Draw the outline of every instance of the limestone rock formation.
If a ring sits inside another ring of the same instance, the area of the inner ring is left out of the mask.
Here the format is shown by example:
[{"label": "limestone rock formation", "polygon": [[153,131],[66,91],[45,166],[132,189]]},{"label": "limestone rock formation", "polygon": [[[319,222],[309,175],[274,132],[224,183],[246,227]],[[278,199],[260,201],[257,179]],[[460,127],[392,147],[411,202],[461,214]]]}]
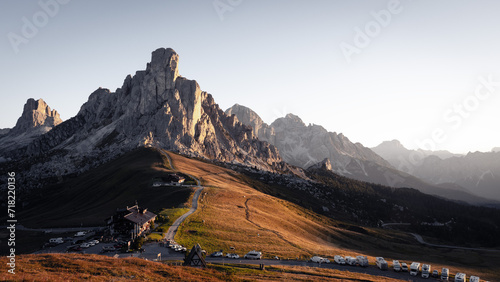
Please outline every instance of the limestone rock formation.
[{"label": "limestone rock formation", "polygon": [[58,112],[56,110],[52,110],[42,99],[36,100],[29,98],[24,106],[23,112],[16,124],[12,129],[2,129],[3,132],[0,136],[0,152],[14,151],[25,146],[31,142],[36,138],[48,132],[58,125],[63,122],[60,117]]},{"label": "limestone rock formation", "polygon": [[[111,159],[123,152],[142,146],[151,146],[179,152],[190,156],[255,167],[270,171],[281,170],[286,166],[275,147],[266,142],[258,140],[250,127],[243,124],[235,117],[226,115],[215,102],[211,94],[201,90],[197,82],[180,76],[178,72],[179,56],[173,49],[160,48],[153,52],[151,62],[147,64],[146,69],[126,77],[122,87],[113,92],[100,88],[93,92],[76,116],[59,125],[47,133],[34,140],[23,149],[8,153],[9,157],[37,156],[48,155],[52,156],[43,163],[32,165],[33,176],[37,168],[48,170],[53,174],[64,174],[82,171]],[[57,114],[47,110],[53,116],[55,122]]]}]

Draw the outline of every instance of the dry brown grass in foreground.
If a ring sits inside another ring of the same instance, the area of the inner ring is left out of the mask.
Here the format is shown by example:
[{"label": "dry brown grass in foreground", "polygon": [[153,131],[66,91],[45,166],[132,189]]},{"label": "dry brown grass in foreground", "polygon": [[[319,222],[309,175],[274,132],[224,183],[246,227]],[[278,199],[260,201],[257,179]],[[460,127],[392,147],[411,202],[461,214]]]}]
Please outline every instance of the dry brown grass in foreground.
[{"label": "dry brown grass in foreground", "polygon": [[[17,258],[17,266],[15,275],[4,272],[0,275],[0,281],[79,281],[83,280],[98,281],[220,281],[400,281],[392,279],[376,277],[364,274],[360,274],[335,270],[318,269],[306,267],[282,267],[278,268],[270,267],[265,271],[257,270],[255,266],[210,266],[206,269],[199,269],[190,267],[170,266],[161,263],[147,261],[136,258],[117,259],[99,255],[57,254],[45,254],[43,255],[22,255]],[[0,261],[4,266],[7,258],[1,257]]]}]

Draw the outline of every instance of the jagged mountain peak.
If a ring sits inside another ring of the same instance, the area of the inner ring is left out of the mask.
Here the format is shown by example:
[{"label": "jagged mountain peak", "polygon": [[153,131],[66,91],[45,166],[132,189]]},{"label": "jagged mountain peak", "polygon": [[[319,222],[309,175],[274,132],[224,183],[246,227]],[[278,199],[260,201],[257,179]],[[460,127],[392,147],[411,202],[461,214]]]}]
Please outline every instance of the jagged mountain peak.
[{"label": "jagged mountain peak", "polygon": [[[265,142],[259,141],[249,127],[239,122],[235,116],[226,115],[215,102],[211,94],[201,90],[198,82],[183,77],[178,73],[179,55],[171,48],[160,48],[152,52],[150,62],[146,64],[146,69],[137,71],[125,78],[122,87],[113,92],[105,88],[99,88],[90,95],[88,101],[82,105],[77,115],[30,143],[22,150],[1,153],[8,153],[9,157],[20,157],[26,154],[35,156],[51,153],[54,157],[38,167],[54,167],[54,174],[64,166],[64,173],[80,172],[96,164],[114,158],[118,154],[143,146],[152,146],[182,153],[187,155],[225,162],[252,166],[266,170],[280,170],[286,167],[275,147]],[[82,168],[78,162],[82,159],[93,160],[87,167]]]},{"label": "jagged mountain peak", "polygon": [[56,110],[52,110],[43,99],[36,100],[32,98],[29,98],[24,106],[23,112],[21,116],[18,120],[15,126],[10,132],[20,134],[41,127],[47,127],[48,130],[61,123],[62,121],[59,114]]},{"label": "jagged mountain peak", "polygon": [[[32,98],[29,98],[23,108],[23,112],[17,121],[16,125],[11,129],[3,129],[0,138],[0,155],[8,156],[7,152],[18,151],[40,136],[50,131],[54,128],[62,123],[59,113],[55,110],[50,108],[43,99],[36,100]],[[22,154],[26,152],[21,149]]]},{"label": "jagged mountain peak", "polygon": [[288,113],[285,117],[279,118],[274,121],[271,125],[271,126],[276,127],[297,127],[297,126],[301,127],[306,126],[305,124],[300,117],[291,113]]}]

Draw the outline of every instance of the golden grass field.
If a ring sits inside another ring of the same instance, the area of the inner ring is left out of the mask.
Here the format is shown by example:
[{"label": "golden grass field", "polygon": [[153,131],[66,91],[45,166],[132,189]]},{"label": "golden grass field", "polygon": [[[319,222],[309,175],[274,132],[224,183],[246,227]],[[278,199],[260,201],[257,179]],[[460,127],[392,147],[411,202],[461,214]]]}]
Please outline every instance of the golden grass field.
[{"label": "golden grass field", "polygon": [[477,275],[494,281],[500,278],[500,269],[497,264],[500,260],[500,252],[486,252],[429,248],[420,245],[407,233],[391,230],[363,227],[367,234],[362,234],[339,227],[342,223],[317,214],[294,204],[260,192],[253,188],[245,181],[245,177],[234,171],[172,153],[169,153],[175,169],[192,175],[200,179],[205,187],[199,202],[199,209],[184,222],[176,236],[176,240],[187,247],[199,243],[208,253],[222,249],[227,253],[232,246],[240,256],[253,249],[263,251],[265,258],[271,258],[276,255],[283,259],[309,259],[313,254],[331,258],[336,254],[353,256],[366,255],[373,264],[375,256],[384,256],[391,266],[392,260],[396,259],[409,264],[413,261],[432,264],[433,269],[449,268],[451,273],[464,272],[469,275]]},{"label": "golden grass field", "polygon": [[[374,281],[378,282],[385,281],[401,281],[393,279],[381,278],[364,274],[358,274],[342,271],[302,267],[269,267],[264,271],[258,270],[256,266],[211,265],[206,269],[178,266],[171,266],[157,262],[153,262],[135,258],[117,259],[99,255],[57,254],[45,254],[43,255],[22,255],[17,258],[17,265],[16,274],[9,274],[4,271],[0,275],[0,281],[79,281],[83,280],[96,281],[257,281]],[[2,256],[0,263],[6,264],[7,258]]]}]

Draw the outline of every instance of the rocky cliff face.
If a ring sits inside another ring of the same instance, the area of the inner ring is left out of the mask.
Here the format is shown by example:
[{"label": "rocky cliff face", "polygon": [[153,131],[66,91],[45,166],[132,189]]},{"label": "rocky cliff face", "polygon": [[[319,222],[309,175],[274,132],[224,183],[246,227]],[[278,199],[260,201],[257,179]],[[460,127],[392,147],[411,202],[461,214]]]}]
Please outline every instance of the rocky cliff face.
[{"label": "rocky cliff face", "polygon": [[306,126],[300,118],[290,113],[285,117],[276,120],[270,125],[266,125],[255,112],[248,108],[240,105],[235,105],[225,111],[228,114],[234,114],[239,120],[248,125],[252,126],[254,133],[257,134],[259,139],[266,141],[276,146],[279,150],[281,155],[286,162],[299,167],[306,168],[320,162],[326,158],[330,160],[332,169],[334,172],[356,178],[363,175],[362,180],[366,180],[369,167],[378,166],[391,167],[389,163],[372,151],[359,143],[354,144],[346,137],[342,134],[338,134],[334,132],[329,132],[321,126],[317,125],[312,125]]},{"label": "rocky cliff face", "polygon": [[51,110],[51,108],[41,99],[35,101],[33,98],[27,100],[23,112],[21,116],[18,120],[15,126],[10,133],[14,133],[19,134],[39,128],[44,127],[48,129],[48,131],[59,124],[63,122],[60,117],[58,112],[55,110]]},{"label": "rocky cliff face", "polygon": [[279,170],[285,166],[276,148],[266,142],[259,141],[254,135],[251,128],[241,123],[233,116],[226,115],[215,102],[211,95],[201,90],[197,82],[180,76],[178,72],[179,56],[174,50],[161,48],[152,53],[152,60],[143,71],[137,71],[135,75],[126,77],[122,87],[113,92],[100,88],[92,93],[77,115],[30,143],[25,150],[15,152],[18,156],[27,155],[35,157],[48,154],[52,157],[45,162],[32,165],[33,176],[40,172],[36,169],[53,170],[52,174],[64,174],[81,171],[106,161],[123,152],[141,146],[152,146],[180,152],[188,155],[225,162],[253,166],[270,171]]},{"label": "rocky cliff face", "polygon": [[7,152],[11,152],[23,147],[30,143],[36,138],[48,132],[58,125],[63,122],[60,117],[58,112],[56,110],[52,110],[42,99],[36,100],[29,98],[24,106],[23,112],[21,116],[18,120],[14,128],[10,129],[2,129],[0,136],[0,153],[6,154]]}]

